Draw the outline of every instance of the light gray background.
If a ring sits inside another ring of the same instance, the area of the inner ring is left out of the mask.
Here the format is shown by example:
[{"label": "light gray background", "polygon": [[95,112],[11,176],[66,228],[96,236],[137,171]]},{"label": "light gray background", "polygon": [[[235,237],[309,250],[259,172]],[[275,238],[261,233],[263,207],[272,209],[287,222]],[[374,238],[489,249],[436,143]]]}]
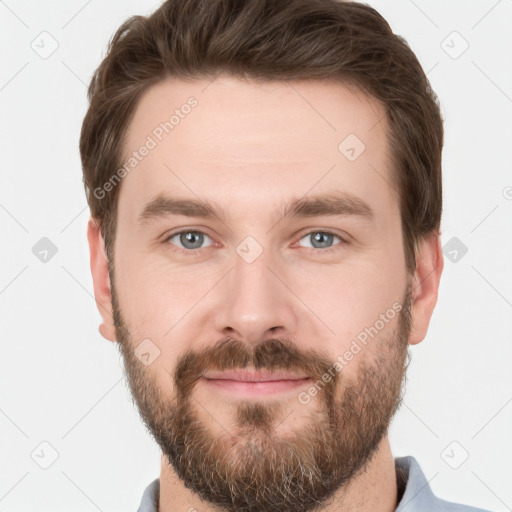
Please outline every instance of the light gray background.
[{"label": "light gray background", "polygon": [[[159,474],[159,450],[143,426],[124,381],[117,349],[98,334],[99,317],[94,300],[86,233],[88,210],[83,189],[78,147],[79,130],[87,107],[86,87],[116,28],[130,15],[151,13],[161,2],[148,0],[72,1],[0,0],[0,170],[0,214],[2,249],[0,253],[0,309],[2,331],[0,365],[0,511],[136,511],[144,487]],[[443,244],[464,244],[469,251],[452,262],[446,255],[439,300],[426,340],[413,348],[405,401],[391,428],[391,442],[395,456],[410,454],[418,458],[435,493],[444,498],[503,512],[512,509],[511,461],[512,457],[512,264],[512,68],[512,0],[452,1],[375,0],[370,2],[408,42],[417,54],[439,97],[445,122]],[[57,254],[42,263],[31,250],[45,236],[57,246]],[[52,37],[59,44],[55,52],[43,60],[39,54],[52,49]],[[46,470],[39,467],[52,462],[52,449],[42,442],[49,443],[59,456]]]}]

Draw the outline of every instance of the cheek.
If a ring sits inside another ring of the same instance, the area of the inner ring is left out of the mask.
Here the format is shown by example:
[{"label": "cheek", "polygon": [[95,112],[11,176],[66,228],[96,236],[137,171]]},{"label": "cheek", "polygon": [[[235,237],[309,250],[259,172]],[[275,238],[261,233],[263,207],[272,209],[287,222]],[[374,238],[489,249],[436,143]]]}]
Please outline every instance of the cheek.
[{"label": "cheek", "polygon": [[143,252],[121,242],[116,248],[117,254],[123,254],[116,261],[115,273],[116,285],[125,318],[129,321],[131,326],[137,329],[139,335],[160,337],[172,327],[185,312],[184,307],[187,301],[184,293],[183,273],[169,266],[168,262],[160,258],[156,259],[149,257]]},{"label": "cheek", "polygon": [[343,335],[348,329],[359,326],[363,327],[370,322],[374,321],[397,301],[402,299],[405,281],[395,273],[387,262],[390,258],[384,252],[380,251],[374,258],[355,258],[351,261],[334,267],[317,267],[313,273],[311,267],[308,272],[287,273],[288,280],[293,283],[293,290],[304,302],[310,309],[324,320],[326,324],[338,327],[339,331],[335,335]]},{"label": "cheek", "polygon": [[374,260],[329,272],[324,275],[316,275],[294,289],[308,307],[328,328],[324,343],[328,343],[328,350],[332,360],[340,363],[346,376],[355,377],[358,368],[363,361],[373,362],[373,355],[382,352],[384,343],[388,343],[398,325],[398,320],[406,284],[388,268],[383,254],[380,260],[385,263],[379,267]]},{"label": "cheek", "polygon": [[199,323],[194,319],[200,309],[195,309],[206,292],[215,283],[215,276],[199,275],[198,271],[191,271],[186,275],[182,269],[172,269],[167,262],[156,261],[138,254],[132,248],[128,249],[124,248],[124,256],[120,262],[116,264],[116,285],[123,317],[130,328],[130,340],[135,352],[149,352],[154,361],[150,366],[161,388],[173,392],[173,373],[177,360],[191,347],[190,339],[200,339]]}]

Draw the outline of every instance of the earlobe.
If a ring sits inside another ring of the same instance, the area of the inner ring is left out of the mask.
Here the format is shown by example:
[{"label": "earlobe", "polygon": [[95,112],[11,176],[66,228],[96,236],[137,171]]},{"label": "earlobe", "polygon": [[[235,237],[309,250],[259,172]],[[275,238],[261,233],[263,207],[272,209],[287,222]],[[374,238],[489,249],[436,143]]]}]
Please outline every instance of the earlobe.
[{"label": "earlobe", "polygon": [[416,259],[416,269],[411,284],[411,307],[412,327],[409,339],[409,344],[413,345],[419,343],[425,338],[433,311],[437,302],[439,285],[442,272],[444,265],[440,234],[436,234],[427,237],[421,242]]},{"label": "earlobe", "polygon": [[87,235],[90,252],[90,264],[94,288],[94,293],[97,306],[102,318],[102,322],[99,327],[100,334],[106,339],[110,341],[117,341],[113,317],[110,278],[108,270],[108,260],[106,254],[103,237],[97,224],[93,218],[90,218],[87,229]]}]

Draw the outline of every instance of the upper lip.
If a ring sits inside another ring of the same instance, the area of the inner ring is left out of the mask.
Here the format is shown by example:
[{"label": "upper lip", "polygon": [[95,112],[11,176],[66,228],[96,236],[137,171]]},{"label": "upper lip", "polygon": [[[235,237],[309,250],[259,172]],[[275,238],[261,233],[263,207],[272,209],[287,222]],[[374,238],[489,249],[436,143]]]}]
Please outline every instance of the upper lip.
[{"label": "upper lip", "polygon": [[214,372],[208,372],[203,376],[208,379],[231,380],[249,382],[260,382],[286,380],[298,380],[308,378],[306,375],[299,375],[281,372],[276,373],[260,371],[236,370],[230,370],[232,371]]}]

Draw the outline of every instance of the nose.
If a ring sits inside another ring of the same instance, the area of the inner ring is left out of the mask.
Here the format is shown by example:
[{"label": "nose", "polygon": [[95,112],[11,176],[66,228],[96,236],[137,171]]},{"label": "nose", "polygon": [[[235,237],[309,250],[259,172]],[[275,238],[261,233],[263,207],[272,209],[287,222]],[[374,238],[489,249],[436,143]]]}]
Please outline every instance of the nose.
[{"label": "nose", "polygon": [[286,282],[286,274],[264,250],[261,255],[250,263],[235,253],[233,260],[233,268],[223,280],[218,290],[215,317],[215,328],[223,336],[234,337],[251,344],[256,344],[271,336],[292,336],[296,333],[297,319],[297,300],[294,296],[291,285]]}]

